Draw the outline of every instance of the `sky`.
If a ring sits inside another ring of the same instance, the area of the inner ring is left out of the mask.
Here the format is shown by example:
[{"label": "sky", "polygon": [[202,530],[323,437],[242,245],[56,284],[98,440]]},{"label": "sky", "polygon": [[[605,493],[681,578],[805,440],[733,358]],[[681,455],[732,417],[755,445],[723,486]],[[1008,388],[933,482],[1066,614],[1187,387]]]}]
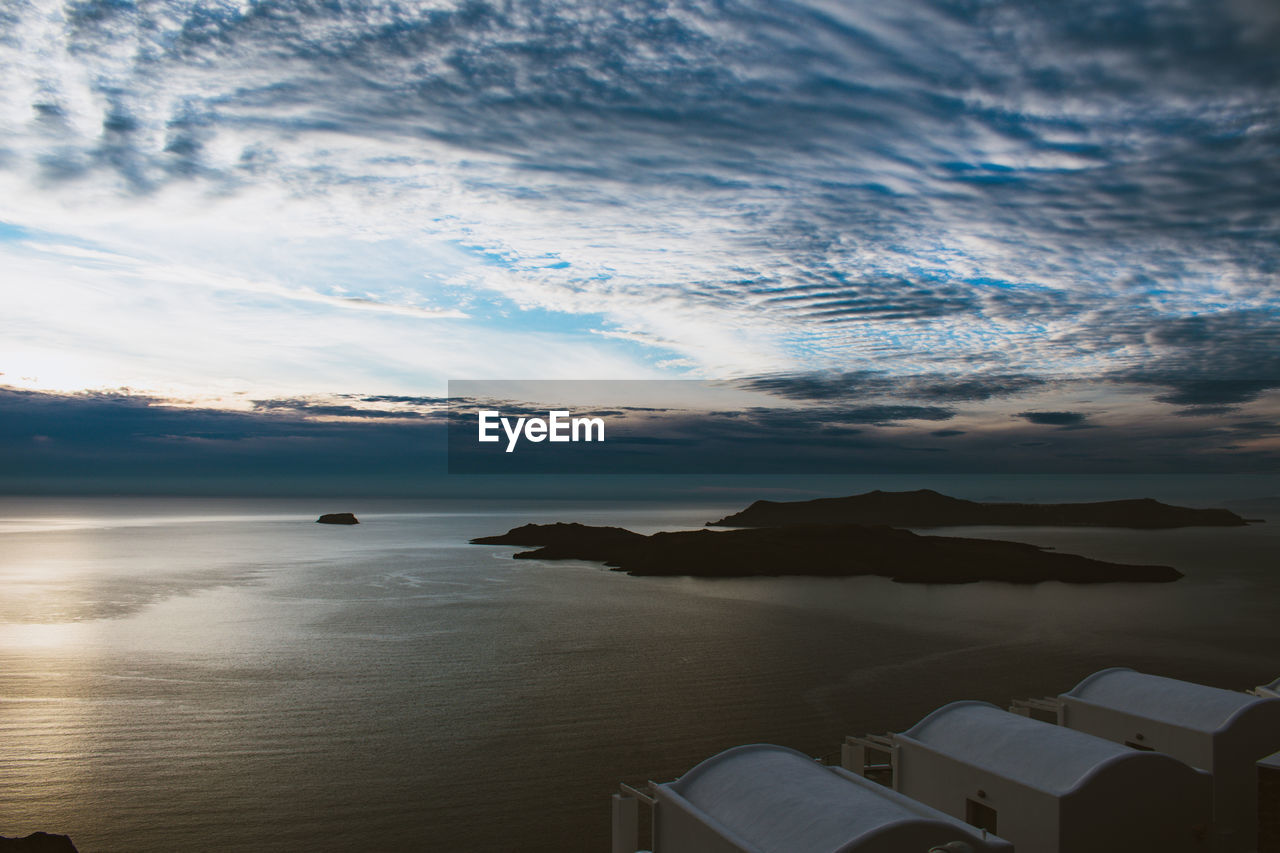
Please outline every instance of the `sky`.
[{"label": "sky", "polygon": [[1280,457],[1280,308],[1280,7],[1270,0],[1020,3],[977,0],[663,0],[478,2],[25,0],[0,8],[0,422],[8,488],[30,488],[51,476],[118,478],[123,470],[229,470],[271,458],[374,457],[394,471],[395,436],[439,456],[434,420],[450,379],[724,379],[772,396],[783,414],[801,407],[817,422],[908,468],[920,442],[972,468],[999,461],[991,448],[1024,444],[1060,455],[1028,466],[1136,467],[1275,471]]}]

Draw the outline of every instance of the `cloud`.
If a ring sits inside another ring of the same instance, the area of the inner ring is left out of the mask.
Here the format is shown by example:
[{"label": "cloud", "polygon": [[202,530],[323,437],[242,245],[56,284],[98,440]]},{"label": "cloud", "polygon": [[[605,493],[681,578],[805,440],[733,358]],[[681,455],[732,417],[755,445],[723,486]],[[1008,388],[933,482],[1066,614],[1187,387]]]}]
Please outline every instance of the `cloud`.
[{"label": "cloud", "polygon": [[1085,413],[1058,411],[1043,411],[1039,412],[1028,411],[1018,413],[1016,417],[1021,417],[1033,424],[1066,427],[1073,427],[1084,424],[1087,417]]},{"label": "cloud", "polygon": [[827,372],[785,374],[750,378],[740,382],[744,387],[789,400],[806,400],[813,401],[866,399],[870,397],[888,397],[935,402],[973,402],[1014,395],[1047,385],[1046,379],[1019,375],[985,375],[949,376],[941,374],[907,375],[892,375],[885,372],[860,371],[856,372]]},{"label": "cloud", "polygon": [[[1276,374],[1274,278],[1280,269],[1280,187],[1268,180],[1280,148],[1278,15],[1264,0],[1192,5],[1158,0],[1033,5],[930,0],[885,4],[790,0],[506,4],[471,0],[212,3],[176,0],[139,4],[91,1],[9,7],[0,52],[0,220],[145,263],[107,285],[106,260],[59,254],[61,313],[36,305],[38,363],[90,323],[74,306],[84,284],[140,303],[149,328],[177,315],[191,340],[202,317],[223,340],[266,300],[288,303],[272,326],[324,310],[327,342],[354,341],[355,371],[326,366],[331,388],[297,387],[299,371],[281,370],[269,394],[438,392],[439,375],[425,381],[375,343],[385,336],[472,375],[494,375],[480,343],[546,331],[546,351],[573,351],[548,372],[587,364],[629,375],[671,369],[731,377],[878,371],[893,375],[1109,376],[1147,370],[1176,379],[1214,363],[1241,380]],[[139,334],[137,346],[109,337],[115,382],[152,379],[171,342]],[[224,363],[229,342],[186,366],[198,382],[232,385],[243,372]],[[918,391],[942,403],[1006,393],[985,381]],[[33,264],[10,288],[37,289],[45,279]],[[350,314],[370,320],[345,330]]]},{"label": "cloud", "polygon": [[329,420],[296,410],[257,413],[174,406],[168,401],[122,393],[59,395],[0,388],[0,402],[6,417],[0,420],[0,455],[5,473],[2,482],[7,491],[90,490],[107,492],[275,494],[332,493],[347,489],[409,491],[415,479],[442,475],[445,437],[443,426],[426,421],[362,419]]},{"label": "cloud", "polygon": [[[607,442],[590,445],[523,445],[519,452],[482,460],[479,470],[515,476],[526,473],[600,474],[799,473],[1159,473],[1276,471],[1280,458],[1276,420],[1260,409],[1260,417],[1199,420],[1149,418],[1082,430],[1074,412],[1027,412],[1011,420],[1001,404],[964,412],[965,429],[935,429],[948,412],[906,407],[873,411],[832,407],[785,406],[728,413],[654,407],[608,415]],[[381,408],[313,399],[263,401],[261,409],[238,412],[195,406],[123,392],[64,395],[0,388],[0,487],[9,493],[91,490],[104,493],[359,494],[491,494],[500,481],[471,481],[452,467],[459,457],[447,453],[450,428],[474,448],[474,425],[433,415],[406,418],[397,403]],[[654,485],[606,477],[614,497]],[[572,492],[573,486],[547,481],[519,493],[535,495],[543,487]]]},{"label": "cloud", "polygon": [[1278,319],[1275,304],[1270,304],[1264,309],[1233,309],[1187,317],[1158,319],[1140,332],[1152,358],[1140,367],[1130,370],[1125,375],[1136,379],[1211,382],[1250,381],[1275,381],[1280,375],[1280,349],[1275,346]]},{"label": "cloud", "polygon": [[1175,405],[1199,408],[1222,408],[1255,400],[1266,391],[1280,387],[1280,378],[1268,380],[1191,380],[1181,381],[1174,384],[1169,392],[1156,397],[1157,400]]},{"label": "cloud", "polygon": [[283,399],[285,400],[253,400],[253,410],[259,412],[282,412],[305,415],[311,417],[371,419],[394,419],[417,420],[426,417],[422,412],[411,410],[361,407],[337,403],[321,403],[313,401]]}]

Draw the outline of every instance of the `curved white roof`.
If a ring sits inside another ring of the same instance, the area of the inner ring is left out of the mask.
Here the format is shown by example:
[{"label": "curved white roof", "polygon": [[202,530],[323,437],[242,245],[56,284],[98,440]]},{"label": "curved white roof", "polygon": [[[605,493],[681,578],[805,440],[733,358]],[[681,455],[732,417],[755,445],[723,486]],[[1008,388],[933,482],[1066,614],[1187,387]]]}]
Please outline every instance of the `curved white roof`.
[{"label": "curved white roof", "polygon": [[980,843],[971,829],[946,816],[876,784],[836,773],[801,753],[784,747],[757,744],[731,748],[699,764],[677,781],[658,786],[675,792],[701,813],[760,850],[817,853],[857,849],[858,842],[902,824],[934,825],[949,833],[948,840],[967,840],[976,850],[1007,849],[1005,843],[995,838],[990,845]]},{"label": "curved white roof", "polygon": [[1086,678],[1070,691],[1062,695],[1149,719],[1207,733],[1213,733],[1229,727],[1244,709],[1261,704],[1274,704],[1280,716],[1280,699],[1268,698],[1142,673],[1126,668],[1113,668],[1100,671]]},{"label": "curved white roof", "polygon": [[1031,788],[1062,796],[1077,788],[1096,772],[1115,762],[1133,759],[1171,761],[1168,757],[1154,753],[1140,752],[1098,737],[1011,713],[985,702],[961,701],[944,705],[895,738],[915,741],[935,751]]}]

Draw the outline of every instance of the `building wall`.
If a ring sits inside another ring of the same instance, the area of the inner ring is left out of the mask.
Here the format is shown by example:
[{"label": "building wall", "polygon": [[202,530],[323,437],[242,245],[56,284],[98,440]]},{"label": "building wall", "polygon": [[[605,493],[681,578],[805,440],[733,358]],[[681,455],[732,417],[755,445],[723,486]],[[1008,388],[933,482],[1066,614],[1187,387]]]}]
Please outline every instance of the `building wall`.
[{"label": "building wall", "polygon": [[1167,758],[1163,761],[1122,761],[1106,767],[1105,776],[1081,786],[1062,799],[1061,840],[1063,851],[1159,851],[1163,853],[1208,853],[1212,847],[1210,777]]},{"label": "building wall", "polygon": [[1259,853],[1280,853],[1280,760],[1258,764],[1259,804],[1259,840],[1258,849]]},{"label": "building wall", "polygon": [[1191,730],[1081,701],[1064,695],[1063,725],[1119,743],[1138,743],[1212,774],[1212,850],[1216,853],[1251,853],[1257,849],[1257,772],[1255,766],[1261,748],[1251,743],[1256,736],[1245,725],[1214,734]]},{"label": "building wall", "polygon": [[705,817],[687,807],[682,801],[661,796],[653,808],[652,820],[654,853],[754,853],[748,845],[740,845],[730,840],[713,824],[708,823]]},{"label": "building wall", "polygon": [[1012,843],[1019,853],[1058,853],[1059,804],[1056,798],[938,753],[916,742],[899,739],[895,788],[905,795],[961,820],[966,820],[966,800],[984,803],[997,811],[996,834]]},{"label": "building wall", "polygon": [[[842,849],[839,853],[884,853],[902,853],[906,851],[924,853],[934,847],[958,840],[970,844],[972,848],[980,853],[983,849],[972,839],[956,831],[933,824],[892,826],[865,839],[850,850]],[[1013,848],[1005,848],[1011,853]]]},{"label": "building wall", "polygon": [[1103,765],[1071,792],[1059,797],[951,758],[914,741],[899,738],[897,789],[902,793],[960,819],[965,819],[967,799],[982,802],[997,812],[996,833],[1013,844],[1018,853],[1142,853],[1159,849],[1162,853],[1208,853],[1211,847],[1211,782],[1210,777],[1166,756],[1117,761]]},{"label": "building wall", "polygon": [[1159,752],[1164,752],[1193,767],[1211,772],[1214,770],[1214,744],[1211,736],[1181,727],[1140,717],[1113,709],[1095,705],[1067,696],[1063,696],[1063,726],[1098,736],[1117,743],[1137,743]]},{"label": "building wall", "polygon": [[1260,824],[1259,805],[1258,749],[1252,748],[1248,738],[1236,736],[1234,732],[1222,732],[1215,737],[1214,804],[1214,832],[1218,842],[1215,848],[1226,853],[1249,853],[1258,849]]}]

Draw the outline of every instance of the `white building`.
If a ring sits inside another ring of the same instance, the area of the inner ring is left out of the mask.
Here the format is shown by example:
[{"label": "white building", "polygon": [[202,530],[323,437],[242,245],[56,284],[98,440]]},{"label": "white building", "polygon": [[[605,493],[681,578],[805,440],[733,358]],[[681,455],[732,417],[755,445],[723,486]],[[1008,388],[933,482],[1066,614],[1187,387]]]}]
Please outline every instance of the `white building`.
[{"label": "white building", "polygon": [[1156,750],[1211,774],[1213,789],[1212,849],[1217,853],[1247,853],[1258,850],[1260,762],[1280,749],[1280,698],[1221,689],[1143,673],[1125,668],[1113,668],[1094,673],[1057,699],[1061,702],[1060,721],[1064,726],[1140,750]]},{"label": "white building", "polygon": [[1249,692],[1260,697],[1275,698],[1280,697],[1280,678],[1277,678],[1276,680],[1266,685],[1260,686]]},{"label": "white building", "polygon": [[[1280,853],[1280,751],[1258,761],[1258,773],[1259,783],[1258,850],[1262,853]],[[1260,686],[1250,691],[1254,695],[1266,698],[1280,698],[1280,678],[1268,684]]]},{"label": "white building", "polygon": [[[927,853],[936,848],[977,853],[1012,853],[1014,847],[999,838],[989,837],[958,820],[838,768],[829,768],[794,750],[767,744],[734,747],[704,761],[674,782],[650,785],[651,795],[643,797],[652,804],[654,853]],[[636,841],[617,830],[620,817],[627,823],[626,796],[614,795],[614,853],[633,853]]]},{"label": "white building", "polygon": [[1210,819],[1210,781],[1208,776],[1165,754],[1131,749],[1098,737],[1013,714],[986,703],[967,701],[942,706],[906,732],[889,736],[895,789],[907,796],[990,831],[1015,844],[1018,853],[1139,853],[1143,851],[1207,851]]}]

